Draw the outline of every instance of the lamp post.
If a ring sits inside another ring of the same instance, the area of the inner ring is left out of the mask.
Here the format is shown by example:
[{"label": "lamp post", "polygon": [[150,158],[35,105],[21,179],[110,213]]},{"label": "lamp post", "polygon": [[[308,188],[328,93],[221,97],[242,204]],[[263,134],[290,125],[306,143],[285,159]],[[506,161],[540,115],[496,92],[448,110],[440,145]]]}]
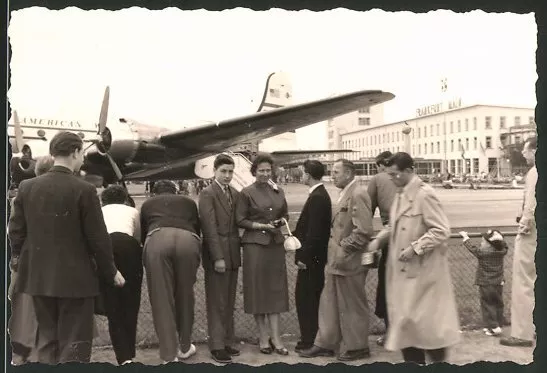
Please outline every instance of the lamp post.
[{"label": "lamp post", "polygon": [[442,106],[443,106],[443,121],[444,143],[444,159],[445,171],[447,174],[449,173],[447,155],[447,135],[446,114],[446,109],[444,106],[444,100],[447,89],[447,78],[443,78],[441,81],[441,90],[443,94]]},{"label": "lamp post", "polygon": [[410,132],[411,134],[412,129],[409,124],[405,121],[404,123],[405,123],[402,130],[404,141],[404,146],[405,152],[412,156],[411,151]]}]

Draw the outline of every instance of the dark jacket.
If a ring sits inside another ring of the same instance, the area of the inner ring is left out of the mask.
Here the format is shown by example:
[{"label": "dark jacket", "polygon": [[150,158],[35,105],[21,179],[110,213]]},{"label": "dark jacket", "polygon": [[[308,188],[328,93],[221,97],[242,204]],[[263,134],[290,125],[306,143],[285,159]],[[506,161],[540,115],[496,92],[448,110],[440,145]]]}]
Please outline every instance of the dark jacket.
[{"label": "dark jacket", "polygon": [[183,229],[199,235],[201,234],[197,205],[191,198],[185,196],[172,194],[162,194],[150,198],[143,203],[140,214],[141,222],[141,239],[143,246],[148,233],[159,227],[167,227]]},{"label": "dark jacket", "polygon": [[239,193],[233,187],[229,187],[232,198],[232,205],[231,207],[224,192],[215,180],[213,183],[201,191],[199,198],[199,211],[201,226],[203,234],[203,243],[202,247],[203,263],[204,268],[212,269],[216,260],[224,259],[226,265],[226,269],[235,269],[241,267],[241,245],[238,227],[236,223],[235,210],[239,197]]},{"label": "dark jacket", "polygon": [[469,240],[464,241],[464,245],[478,260],[478,265],[477,267],[475,284],[479,286],[502,285],[504,278],[504,258],[508,251],[507,243],[506,245],[505,241],[503,247],[500,251],[491,247],[485,250],[478,246],[473,245]]},{"label": "dark jacket", "polygon": [[[267,224],[272,222],[277,219],[284,218],[288,221],[288,207],[283,190],[280,187],[276,192],[269,184],[260,184],[256,182],[241,190],[238,202],[236,206],[236,219],[239,227],[246,229],[241,240],[242,244],[249,243],[264,245],[268,245],[273,242],[279,244],[284,243],[284,237],[280,228],[270,231],[256,230],[252,229],[252,222]],[[287,228],[283,227],[285,233]]]},{"label": "dark jacket", "polygon": [[33,295],[41,296],[75,298],[93,297],[99,294],[98,280],[96,269],[109,281],[113,282],[117,270],[114,263],[111,242],[104,221],[98,196],[95,187],[73,175],[71,171],[64,167],[54,166],[50,171],[38,177],[21,182],[17,196],[14,200],[8,228],[12,257],[18,258],[18,281],[17,290]]},{"label": "dark jacket", "polygon": [[332,210],[332,206],[330,197],[324,186],[320,185],[313,190],[310,194],[304,205],[295,229],[293,235],[297,237],[302,245],[301,249],[297,250],[295,256],[295,264],[299,261],[309,266],[324,266],[327,261],[328,244],[331,228]]}]

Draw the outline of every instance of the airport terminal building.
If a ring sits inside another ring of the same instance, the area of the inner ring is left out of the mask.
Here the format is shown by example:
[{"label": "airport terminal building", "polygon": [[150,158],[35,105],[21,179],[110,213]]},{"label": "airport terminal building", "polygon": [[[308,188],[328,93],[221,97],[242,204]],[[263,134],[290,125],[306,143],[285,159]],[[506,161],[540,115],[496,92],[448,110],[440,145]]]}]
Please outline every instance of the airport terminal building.
[{"label": "airport terminal building", "polygon": [[[421,174],[433,174],[449,172],[453,175],[507,174],[511,172],[510,163],[506,156],[507,145],[521,142],[535,132],[534,108],[524,108],[477,104],[469,106],[461,106],[461,100],[455,100],[445,105],[441,103],[417,109],[415,118],[387,124],[383,122],[383,104],[329,120],[327,124],[328,149],[353,149],[355,153],[350,153],[346,156],[358,164],[363,163],[362,175],[369,175],[375,173],[373,162],[374,157],[381,152],[387,150],[392,152],[409,151],[419,164]],[[402,131],[405,126],[411,127],[409,150],[405,149],[405,140]]]}]

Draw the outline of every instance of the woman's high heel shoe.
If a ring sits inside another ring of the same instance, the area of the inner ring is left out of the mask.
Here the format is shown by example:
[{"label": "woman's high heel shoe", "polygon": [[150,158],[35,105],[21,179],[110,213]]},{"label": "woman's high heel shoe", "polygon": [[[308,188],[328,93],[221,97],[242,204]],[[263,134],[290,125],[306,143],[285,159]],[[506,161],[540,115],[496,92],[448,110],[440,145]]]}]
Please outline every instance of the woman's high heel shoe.
[{"label": "woman's high heel shoe", "polygon": [[271,338],[269,340],[270,348],[276,352],[277,354],[285,356],[289,354],[289,352],[285,347],[281,348],[277,348],[274,344]]}]

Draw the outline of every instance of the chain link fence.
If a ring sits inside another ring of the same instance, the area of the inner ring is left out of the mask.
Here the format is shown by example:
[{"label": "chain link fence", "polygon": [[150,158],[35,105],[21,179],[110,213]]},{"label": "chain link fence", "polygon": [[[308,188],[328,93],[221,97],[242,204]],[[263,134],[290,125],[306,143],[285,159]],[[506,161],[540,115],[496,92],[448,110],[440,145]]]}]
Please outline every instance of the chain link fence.
[{"label": "chain link fence", "polygon": [[[474,284],[477,265],[477,260],[462,244],[461,238],[453,236],[449,241],[449,259],[451,271],[462,329],[473,329],[482,327],[482,319],[478,289]],[[297,268],[294,262],[294,253],[287,253],[286,260],[289,289],[290,311],[281,315],[281,335],[298,338],[299,334],[299,327],[295,304],[294,294],[297,272]],[[243,297],[242,276],[240,269],[234,317],[236,338],[256,344],[257,332],[253,316],[243,312]],[[138,321],[137,336],[138,345],[142,347],[157,345],[158,340],[154,329],[146,282],[143,278],[143,283],[140,312]],[[207,341],[207,326],[206,307],[203,268],[199,267],[195,289],[195,318],[193,330],[193,341],[198,343]],[[374,315],[377,281],[377,269],[371,269],[368,274],[365,286],[370,309],[370,334],[382,334],[385,330],[384,322]],[[504,312],[506,320],[510,320],[510,300],[512,273],[512,263],[515,234],[504,234],[510,249],[505,258],[505,283],[503,292],[504,296],[505,308]],[[94,341],[94,346],[106,346],[111,344],[108,329],[106,317],[96,316],[99,335]],[[472,238],[478,245],[478,238]]]}]

